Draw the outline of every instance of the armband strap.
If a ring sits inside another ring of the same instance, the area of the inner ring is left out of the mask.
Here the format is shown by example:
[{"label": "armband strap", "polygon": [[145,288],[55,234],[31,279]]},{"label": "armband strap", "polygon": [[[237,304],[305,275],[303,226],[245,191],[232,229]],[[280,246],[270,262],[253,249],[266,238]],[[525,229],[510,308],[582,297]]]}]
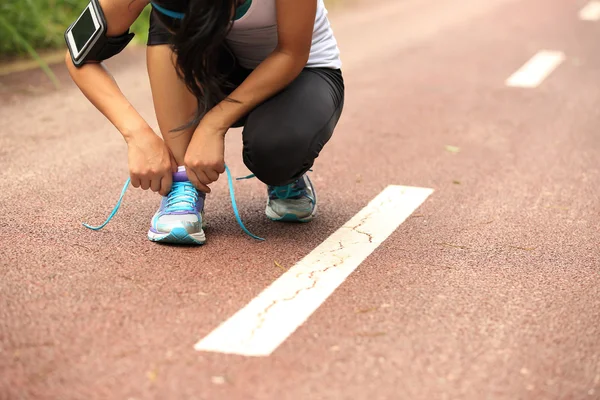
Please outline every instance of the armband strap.
[{"label": "armband strap", "polygon": [[131,41],[136,34],[128,32],[116,37],[105,37],[104,44],[98,51],[94,58],[95,60],[88,59],[88,61],[103,61],[112,57],[120,53]]},{"label": "armband strap", "polygon": [[[90,2],[81,14],[79,18],[68,27],[64,34],[66,43],[74,65],[78,67],[90,62],[100,62],[110,58],[121,52],[131,41],[135,35],[128,30],[121,35],[112,37],[106,37],[107,25],[105,16],[100,4],[99,0],[90,0]],[[90,35],[86,42],[85,37],[81,37],[86,34]],[[90,28],[96,29],[93,32]],[[81,45],[81,49],[76,47]]]}]

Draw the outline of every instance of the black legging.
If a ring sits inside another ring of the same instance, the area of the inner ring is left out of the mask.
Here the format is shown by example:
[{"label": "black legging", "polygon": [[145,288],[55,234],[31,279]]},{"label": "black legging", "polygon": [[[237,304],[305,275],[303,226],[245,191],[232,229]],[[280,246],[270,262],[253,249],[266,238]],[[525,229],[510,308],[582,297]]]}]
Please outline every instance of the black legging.
[{"label": "black legging", "polygon": [[[234,126],[243,126],[243,159],[245,164],[258,179],[269,185],[282,186],[297,180],[312,167],[321,150],[331,137],[342,112],[344,101],[344,83],[341,70],[328,68],[305,68],[296,79],[284,89],[259,105]],[[151,15],[148,45],[168,44],[171,33]],[[233,71],[229,76],[230,82],[237,86],[253,71],[242,68],[233,57],[225,57],[228,71],[233,63]]]}]

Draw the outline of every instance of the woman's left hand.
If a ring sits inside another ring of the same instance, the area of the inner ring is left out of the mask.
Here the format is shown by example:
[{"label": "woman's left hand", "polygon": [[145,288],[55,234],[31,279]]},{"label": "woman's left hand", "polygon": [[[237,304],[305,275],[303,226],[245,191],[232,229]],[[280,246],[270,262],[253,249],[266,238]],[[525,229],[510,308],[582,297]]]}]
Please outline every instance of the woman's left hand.
[{"label": "woman's left hand", "polygon": [[225,173],[224,152],[224,140],[227,129],[220,127],[213,126],[209,123],[203,120],[194,133],[185,155],[184,162],[189,180],[199,190],[208,193],[212,190],[207,186],[218,180],[220,174]]}]

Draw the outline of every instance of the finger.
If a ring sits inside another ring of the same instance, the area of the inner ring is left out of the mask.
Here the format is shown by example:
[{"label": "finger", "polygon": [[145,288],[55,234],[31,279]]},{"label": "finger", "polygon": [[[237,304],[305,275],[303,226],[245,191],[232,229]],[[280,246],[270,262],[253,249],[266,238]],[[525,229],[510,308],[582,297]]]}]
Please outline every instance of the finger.
[{"label": "finger", "polygon": [[186,170],[188,178],[193,185],[199,190],[206,193],[210,193],[211,189],[207,186],[200,182],[200,181],[194,170],[187,168]]},{"label": "finger", "polygon": [[131,179],[131,185],[135,188],[139,188],[141,184],[140,181],[140,179],[136,176],[132,176]]},{"label": "finger", "polygon": [[170,174],[166,174],[162,177],[161,181],[160,194],[163,196],[167,196],[170,191],[172,184],[172,175]]},{"label": "finger", "polygon": [[214,182],[218,180],[219,176],[219,174],[217,171],[213,170],[205,170],[204,172],[207,177],[210,181],[210,182]]},{"label": "finger", "polygon": [[144,190],[148,190],[150,186],[150,181],[148,179],[144,178],[143,178],[139,181],[141,181],[141,188]]},{"label": "finger", "polygon": [[213,182],[207,175],[205,171],[203,170],[198,170],[200,171],[195,171],[197,176],[198,177],[200,182],[206,185],[208,185]]},{"label": "finger", "polygon": [[225,171],[225,165],[224,163],[220,163],[214,168],[217,173],[220,174],[224,173]]},{"label": "finger", "polygon": [[160,190],[161,186],[161,178],[159,177],[155,177],[157,178],[152,179],[150,183],[150,187],[153,192],[157,192]]}]

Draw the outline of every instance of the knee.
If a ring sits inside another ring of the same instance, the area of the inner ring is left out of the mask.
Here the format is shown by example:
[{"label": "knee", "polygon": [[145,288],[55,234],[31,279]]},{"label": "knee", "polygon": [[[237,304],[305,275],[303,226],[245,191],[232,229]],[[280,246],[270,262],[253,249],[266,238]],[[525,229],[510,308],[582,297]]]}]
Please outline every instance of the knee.
[{"label": "knee", "polygon": [[252,135],[254,140],[249,140],[244,143],[243,158],[246,165],[259,180],[269,185],[279,186],[288,184],[294,181],[311,168],[313,161],[309,154],[308,144],[301,140],[302,136],[301,133],[288,128],[279,132],[279,135],[274,135],[273,132],[265,132]]}]

